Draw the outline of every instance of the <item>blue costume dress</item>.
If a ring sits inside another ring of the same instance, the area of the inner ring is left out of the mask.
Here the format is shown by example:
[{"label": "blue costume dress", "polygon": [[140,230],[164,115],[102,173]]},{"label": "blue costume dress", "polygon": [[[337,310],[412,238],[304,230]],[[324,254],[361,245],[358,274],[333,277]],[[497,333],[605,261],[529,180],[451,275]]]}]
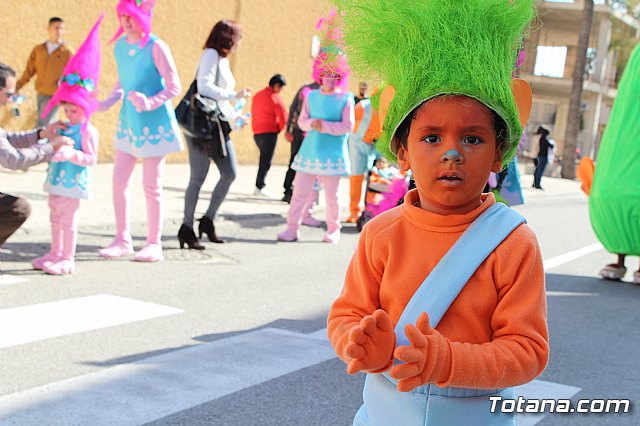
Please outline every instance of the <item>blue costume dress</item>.
[{"label": "blue costume dress", "polygon": [[183,143],[172,104],[169,100],[155,110],[138,112],[127,96],[130,91],[136,91],[150,97],[165,89],[165,82],[154,63],[152,52],[153,46],[158,38],[151,34],[150,41],[141,49],[138,42],[132,44],[127,42],[126,37],[122,37],[115,43],[115,54],[121,87],[124,91],[123,105],[120,113],[115,142],[116,149],[136,157],[160,157],[183,149]]},{"label": "blue costume dress", "polygon": [[[349,132],[339,136],[322,133],[312,129],[306,135],[291,167],[295,171],[315,175],[342,176],[351,174],[348,146]],[[348,102],[353,103],[353,97],[351,93],[332,94],[328,95],[322,93],[318,90],[312,90],[308,96],[309,111],[312,118],[335,122],[342,122],[342,113]]]},{"label": "blue costume dress", "polygon": [[[80,166],[67,161],[62,162],[50,162],[49,164],[47,177],[44,186],[44,191],[54,195],[64,196],[70,198],[87,199],[91,198],[92,190],[90,183],[90,177],[89,168],[85,166]],[[82,123],[75,125],[68,125],[67,129],[61,131],[61,134],[74,140],[74,149],[83,151],[82,142]],[[92,126],[88,122],[86,126]]]}]

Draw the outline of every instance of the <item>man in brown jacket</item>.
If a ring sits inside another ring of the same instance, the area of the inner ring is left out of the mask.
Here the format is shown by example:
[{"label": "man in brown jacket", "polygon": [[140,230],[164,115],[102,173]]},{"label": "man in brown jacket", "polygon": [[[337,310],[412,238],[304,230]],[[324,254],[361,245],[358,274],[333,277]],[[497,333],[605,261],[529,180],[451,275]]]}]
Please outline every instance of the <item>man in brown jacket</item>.
[{"label": "man in brown jacket", "polygon": [[58,107],[52,108],[48,115],[44,119],[40,116],[58,87],[58,82],[62,74],[63,70],[73,53],[71,49],[63,43],[62,36],[64,33],[64,23],[62,19],[55,16],[49,20],[48,32],[49,36],[47,41],[34,47],[31,53],[25,70],[21,77],[17,82],[17,91],[27,84],[34,75],[37,75],[35,84],[37,95],[37,106],[38,114],[36,126],[41,126],[49,124],[56,120]]}]

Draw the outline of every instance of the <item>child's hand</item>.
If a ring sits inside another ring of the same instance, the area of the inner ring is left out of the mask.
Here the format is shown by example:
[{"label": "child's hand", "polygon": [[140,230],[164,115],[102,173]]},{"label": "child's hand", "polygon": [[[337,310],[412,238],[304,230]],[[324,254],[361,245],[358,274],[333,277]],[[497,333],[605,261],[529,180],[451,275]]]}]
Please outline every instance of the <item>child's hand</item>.
[{"label": "child's hand", "polygon": [[72,147],[75,143],[75,141],[69,137],[57,135],[49,140],[53,147],[55,152],[57,152],[63,147],[67,146]]},{"label": "child's hand", "polygon": [[142,93],[135,91],[130,91],[128,94],[128,98],[129,100],[135,108],[137,112],[150,111],[151,109],[151,105],[149,100],[147,96]]},{"label": "child's hand", "polygon": [[68,145],[61,145],[57,150],[56,152],[52,158],[51,162],[62,162],[67,161],[73,157],[75,149],[72,146]]},{"label": "child's hand", "polygon": [[371,315],[365,316],[360,322],[359,326],[352,329],[349,335],[349,343],[346,348],[346,353],[351,359],[348,364],[347,371],[350,374],[354,374],[360,371],[377,371],[383,369],[392,363],[393,359],[393,353],[395,346],[395,335],[390,318],[384,310],[378,309]]},{"label": "child's hand", "polygon": [[322,120],[316,119],[317,120],[313,120],[311,124],[311,128],[319,132],[323,131],[322,130]]},{"label": "child's hand", "polygon": [[397,389],[401,392],[407,392],[412,390],[427,383],[437,381],[432,377],[437,362],[443,362],[438,355],[442,354],[442,351],[449,351],[448,345],[444,337],[430,326],[428,315],[423,312],[417,320],[417,327],[412,324],[407,324],[405,328],[405,332],[412,346],[401,346],[396,349],[394,354],[396,359],[404,363],[396,365],[389,372],[390,376],[398,381]]}]

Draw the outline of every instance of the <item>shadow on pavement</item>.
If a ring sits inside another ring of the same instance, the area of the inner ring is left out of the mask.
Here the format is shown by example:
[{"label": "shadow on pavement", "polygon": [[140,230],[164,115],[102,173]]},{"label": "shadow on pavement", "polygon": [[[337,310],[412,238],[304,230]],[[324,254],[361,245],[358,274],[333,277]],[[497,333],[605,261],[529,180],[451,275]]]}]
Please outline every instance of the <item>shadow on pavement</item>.
[{"label": "shadow on pavement", "polygon": [[[207,343],[267,328],[276,328],[296,332],[303,334],[308,334],[326,327],[326,316],[318,317],[306,320],[279,319],[258,327],[230,332],[209,334],[198,336],[192,338],[195,342]],[[159,350],[130,355],[125,357],[115,358],[102,362],[84,362],[80,364],[84,365],[106,367],[129,363],[179,350],[186,349],[194,345],[184,345],[176,347],[161,349]]]}]

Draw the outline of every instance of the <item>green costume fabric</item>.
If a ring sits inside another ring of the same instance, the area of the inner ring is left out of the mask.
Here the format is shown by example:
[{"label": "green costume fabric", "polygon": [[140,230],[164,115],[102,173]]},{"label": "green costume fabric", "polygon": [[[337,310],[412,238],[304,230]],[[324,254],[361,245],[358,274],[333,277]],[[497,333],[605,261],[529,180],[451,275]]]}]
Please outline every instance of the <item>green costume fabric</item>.
[{"label": "green costume fabric", "polygon": [[386,82],[396,89],[396,95],[391,104],[383,126],[383,133],[377,144],[377,149],[395,163],[395,155],[390,149],[390,142],[398,126],[410,112],[425,101],[439,95],[450,94],[464,95],[477,99],[502,117],[508,126],[508,148],[504,150],[504,165],[508,164],[518,145],[522,130],[514,97],[510,89],[513,71],[524,31],[535,14],[532,0],[424,0],[418,1],[396,0],[334,0],[343,20],[346,50],[351,67],[362,77]]},{"label": "green costume fabric", "polygon": [[640,44],[634,48],[621,80],[611,114],[602,139],[597,159],[593,183],[589,201],[591,224],[598,238],[607,250],[612,253],[630,255],[640,255],[640,102],[639,98],[640,88]]}]

